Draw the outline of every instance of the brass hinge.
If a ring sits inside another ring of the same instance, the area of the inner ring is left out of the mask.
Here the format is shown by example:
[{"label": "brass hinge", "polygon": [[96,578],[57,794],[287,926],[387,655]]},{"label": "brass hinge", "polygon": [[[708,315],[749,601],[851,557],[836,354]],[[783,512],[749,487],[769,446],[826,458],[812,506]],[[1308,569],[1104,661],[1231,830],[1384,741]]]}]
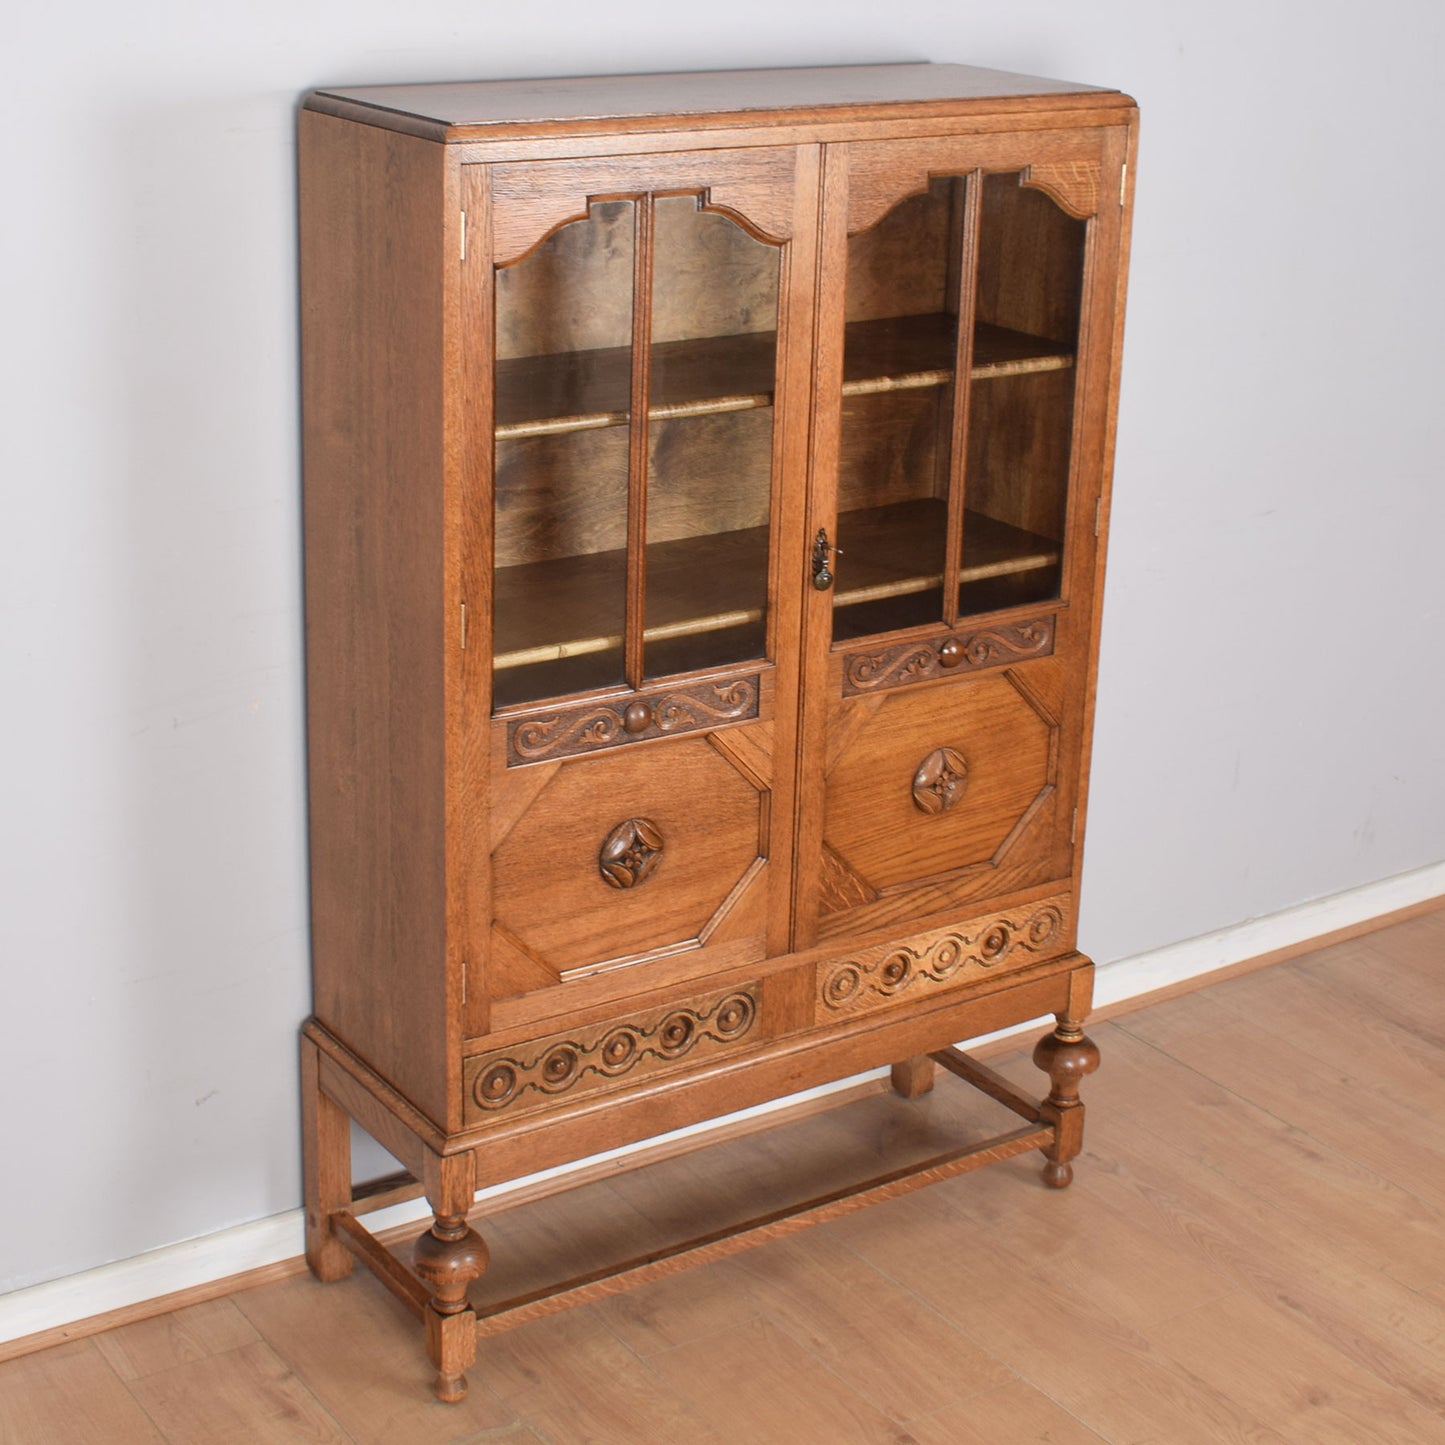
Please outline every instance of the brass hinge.
[{"label": "brass hinge", "polygon": [[468,960],[464,957],[461,962],[462,966],[462,974],[461,978],[462,992],[461,1002],[464,1007],[467,1001]]},{"label": "brass hinge", "polygon": [[1119,203],[1122,209],[1125,204],[1125,198],[1127,182],[1128,168],[1128,163],[1126,160],[1121,167],[1119,194]]},{"label": "brass hinge", "polygon": [[1070,837],[1071,845],[1077,841],[1078,818],[1078,808],[1074,807],[1071,820],[1071,835]]},{"label": "brass hinge", "polygon": [[460,260],[465,262],[467,251],[467,213],[463,209],[460,213]]},{"label": "brass hinge", "polygon": [[1100,535],[1101,529],[1102,497],[1096,498],[1096,505],[1094,523],[1094,534],[1096,538]]},{"label": "brass hinge", "polygon": [[467,632],[467,609],[465,601],[460,604],[460,645],[463,652],[466,648]]}]

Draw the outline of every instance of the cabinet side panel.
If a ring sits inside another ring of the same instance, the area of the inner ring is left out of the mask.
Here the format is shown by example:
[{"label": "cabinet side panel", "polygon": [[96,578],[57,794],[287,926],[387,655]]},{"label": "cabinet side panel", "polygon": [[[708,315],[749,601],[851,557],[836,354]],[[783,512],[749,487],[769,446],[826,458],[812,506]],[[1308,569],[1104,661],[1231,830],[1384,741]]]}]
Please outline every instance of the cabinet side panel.
[{"label": "cabinet side panel", "polygon": [[[1118,210],[1100,212],[1105,227],[1099,246],[1108,253],[1109,263],[1102,266],[1104,288],[1098,304],[1107,321],[1107,336],[1100,341],[1099,426],[1097,438],[1099,483],[1096,532],[1092,554],[1076,563],[1076,575],[1088,574],[1089,667],[1086,680],[1081,748],[1077,766],[1079,780],[1077,825],[1080,839],[1084,839],[1092,746],[1099,643],[1102,617],[1104,576],[1111,501],[1133,205],[1133,189],[1138,147],[1138,112],[1131,115],[1128,127],[1112,129],[1106,137],[1104,185],[1118,200]],[[1076,897],[1081,889],[1083,844],[1075,850],[1073,883]]]},{"label": "cabinet side panel", "polygon": [[317,1017],[424,1112],[446,1117],[443,654],[443,146],[303,111],[300,121],[301,251],[308,710],[314,1004]]}]

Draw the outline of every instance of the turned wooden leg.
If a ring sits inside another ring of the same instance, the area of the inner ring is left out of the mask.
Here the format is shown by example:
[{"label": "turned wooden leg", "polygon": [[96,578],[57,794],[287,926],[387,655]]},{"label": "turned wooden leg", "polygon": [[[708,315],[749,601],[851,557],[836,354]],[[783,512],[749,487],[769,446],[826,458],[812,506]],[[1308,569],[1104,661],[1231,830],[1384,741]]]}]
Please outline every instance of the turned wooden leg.
[{"label": "turned wooden leg", "polygon": [[471,1153],[447,1156],[431,1155],[424,1161],[424,1190],[434,1213],[433,1225],[415,1243],[413,1261],[416,1274],[434,1290],[425,1313],[426,1352],[438,1371],[434,1387],[437,1397],[448,1404],[460,1401],[467,1392],[466,1369],[476,1357],[476,1317],[468,1302],[468,1286],[484,1272],[490,1259],[482,1238],[468,1226],[466,1216],[474,1200],[474,1162]]},{"label": "turned wooden leg", "polygon": [[1083,1033],[1081,1024],[1059,1014],[1055,1030],[1038,1042],[1033,1054],[1034,1064],[1049,1074],[1052,1088],[1041,1108],[1042,1117],[1055,1126],[1055,1141],[1043,1150],[1046,1160],[1043,1171],[1044,1184],[1053,1188],[1065,1188],[1073,1178],[1072,1160],[1082,1149],[1084,1107],[1079,1098],[1079,1089],[1083,1078],[1097,1069],[1100,1059],[1098,1047]]},{"label": "turned wooden leg", "polygon": [[319,1280],[330,1282],[350,1275],[355,1259],[331,1226],[331,1213],[352,1207],[350,1124],[344,1110],[320,1090],[318,1048],[309,1038],[302,1037],[303,1172],[305,1211],[305,1251],[309,1267]]},{"label": "turned wooden leg", "polygon": [[438,1371],[434,1389],[440,1399],[451,1404],[461,1400],[468,1390],[464,1370],[474,1362],[476,1353],[476,1318],[467,1298],[468,1285],[483,1273],[490,1259],[482,1238],[468,1226],[464,1216],[437,1216],[430,1230],[418,1238],[414,1252],[415,1272],[435,1290],[425,1315],[427,1352]]},{"label": "turned wooden leg", "polygon": [[932,1058],[927,1055],[918,1055],[894,1064],[891,1069],[891,1081],[893,1089],[904,1098],[913,1099],[927,1093],[934,1087],[936,1066]]}]

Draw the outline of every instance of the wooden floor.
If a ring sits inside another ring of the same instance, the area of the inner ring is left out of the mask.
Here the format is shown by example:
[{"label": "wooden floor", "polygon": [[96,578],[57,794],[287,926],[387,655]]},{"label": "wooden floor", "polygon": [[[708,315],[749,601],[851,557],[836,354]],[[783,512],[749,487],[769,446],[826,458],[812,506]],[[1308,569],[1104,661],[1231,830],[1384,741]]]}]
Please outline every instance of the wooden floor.
[{"label": "wooden floor", "polygon": [[[468,1400],[456,1408],[432,1401],[417,1327],[370,1275],[325,1287],[298,1276],[0,1365],[0,1441],[17,1445],[258,1442],[669,1442],[1004,1445],[1030,1441],[1386,1445],[1445,1441],[1445,911],[1433,913],[1091,1028],[1105,1062],[1088,1084],[1089,1133],[1071,1190],[1043,1190],[1033,1158],[996,1165],[735,1258],[483,1341]],[[885,1095],[486,1220],[499,1290],[567,1271],[771,1204],[779,1175],[806,1193],[877,1166],[1009,1119],[949,1078],[913,1104]],[[1035,1073],[1022,1053],[997,1064],[1016,1080]]]}]

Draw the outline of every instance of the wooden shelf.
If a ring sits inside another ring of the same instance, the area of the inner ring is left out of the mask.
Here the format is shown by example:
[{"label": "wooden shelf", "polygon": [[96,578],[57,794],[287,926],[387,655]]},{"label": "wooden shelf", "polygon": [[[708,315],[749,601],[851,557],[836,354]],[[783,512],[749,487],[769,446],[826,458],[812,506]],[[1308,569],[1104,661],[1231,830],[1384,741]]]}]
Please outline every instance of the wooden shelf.
[{"label": "wooden shelf", "polygon": [[[942,571],[919,566],[921,562],[941,560],[942,548],[937,540],[947,529],[946,503],[936,499],[919,499],[839,515],[838,535],[844,554],[838,564],[834,606],[843,607],[926,591],[942,585]],[[964,509],[964,560],[959,582],[967,583],[1032,571],[1055,565],[1060,559],[1059,544],[972,510]]]},{"label": "wooden shelf", "polygon": [[[499,670],[606,651],[622,647],[625,554],[620,550],[499,569],[496,575],[494,667]],[[648,549],[646,642],[710,632],[757,622],[764,615],[760,600],[766,595],[768,528],[755,528],[655,544]],[[843,607],[928,590],[941,584],[941,572],[918,569],[921,558],[936,556],[939,547],[928,544],[946,525],[946,507],[940,500],[923,499],[841,514],[837,531],[848,549],[839,564],[834,606]],[[1059,560],[1058,544],[972,511],[965,513],[966,562],[960,581],[969,582],[1049,567]]]},{"label": "wooden shelf", "polygon": [[[845,331],[844,396],[944,385],[953,379],[956,318],[945,313],[849,323]],[[981,322],[975,326],[971,374],[973,380],[1069,368],[1073,365],[1073,355],[1068,345]]]},{"label": "wooden shelf", "polygon": [[[498,440],[540,436],[625,425],[628,419],[631,349],[621,347],[502,360],[497,364],[495,436]],[[764,332],[654,344],[650,421],[767,407],[772,405],[776,359],[776,334]],[[853,322],[846,329],[844,396],[943,385],[952,379],[955,318],[944,314]],[[977,379],[1067,368],[1074,363],[1068,346],[980,322],[975,330],[972,378]]]},{"label": "wooden shelf", "polygon": [[[631,348],[620,347],[504,360],[497,364],[495,435],[497,439],[544,435],[627,424],[631,373]],[[771,406],[775,380],[776,333],[770,331],[653,344],[650,419],[698,415]]]}]

